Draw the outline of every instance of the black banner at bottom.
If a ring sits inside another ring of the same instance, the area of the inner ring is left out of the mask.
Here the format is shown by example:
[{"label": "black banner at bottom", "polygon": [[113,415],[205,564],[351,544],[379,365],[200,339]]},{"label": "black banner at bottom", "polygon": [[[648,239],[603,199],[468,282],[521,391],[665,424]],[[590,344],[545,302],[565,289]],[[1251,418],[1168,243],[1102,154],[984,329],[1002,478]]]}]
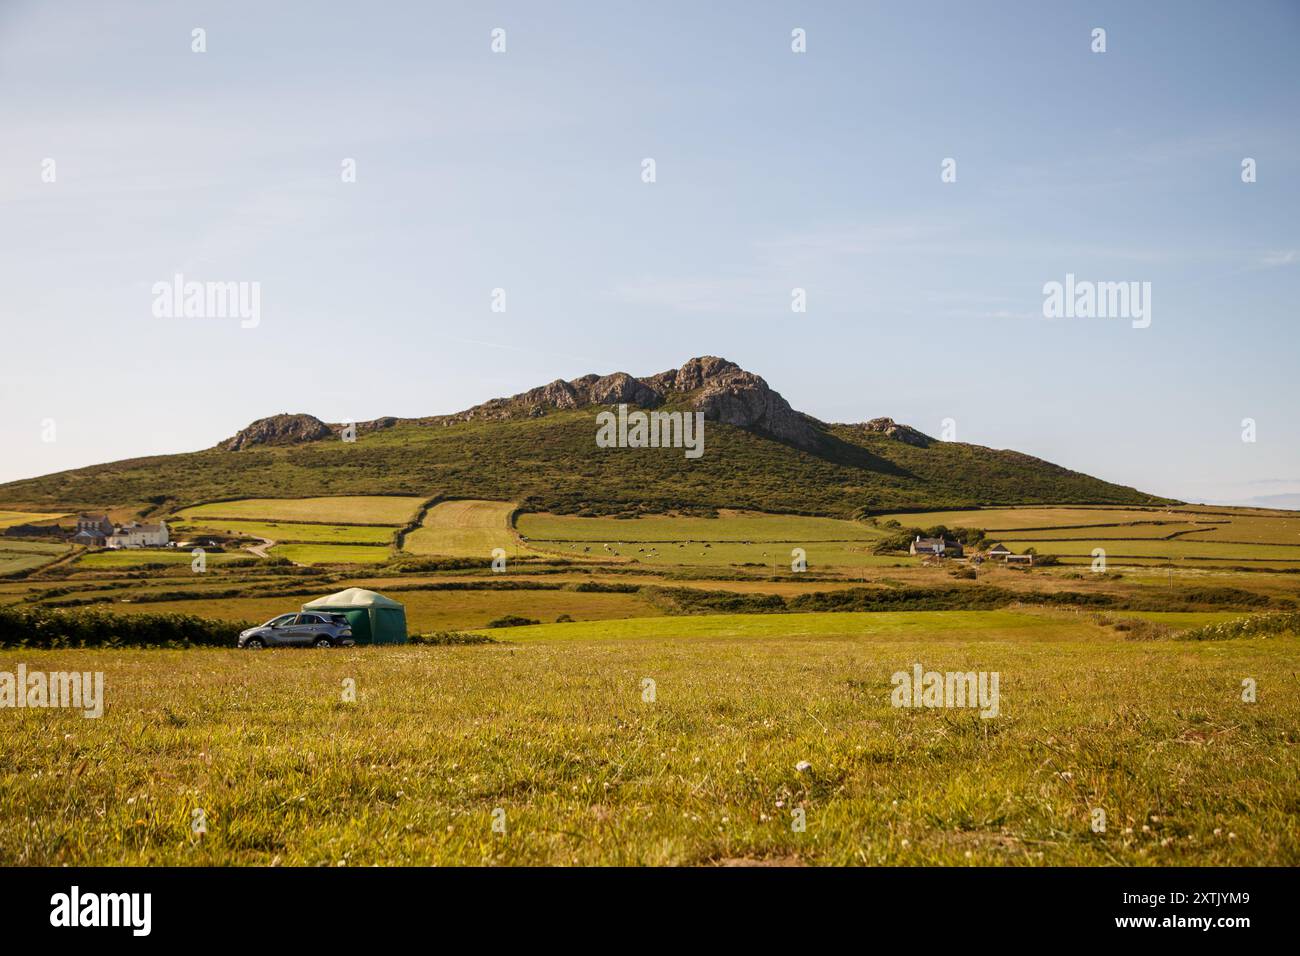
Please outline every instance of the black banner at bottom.
[{"label": "black banner at bottom", "polygon": [[1293,918],[1285,912],[1294,871],[1284,869],[786,869],[774,868],[628,869],[345,869],[257,868],[242,869],[0,868],[0,919],[6,939],[78,937],[144,944],[153,941],[344,943],[373,941],[377,932],[416,934],[470,927],[535,943],[603,930],[617,935],[689,931],[692,942],[715,936],[735,942],[748,937],[767,943],[839,929],[847,924],[873,940],[925,938],[939,932],[945,940],[1013,937],[1021,931],[1068,939],[1122,938],[1175,939],[1183,946],[1194,937],[1227,945],[1248,935],[1281,933]]}]

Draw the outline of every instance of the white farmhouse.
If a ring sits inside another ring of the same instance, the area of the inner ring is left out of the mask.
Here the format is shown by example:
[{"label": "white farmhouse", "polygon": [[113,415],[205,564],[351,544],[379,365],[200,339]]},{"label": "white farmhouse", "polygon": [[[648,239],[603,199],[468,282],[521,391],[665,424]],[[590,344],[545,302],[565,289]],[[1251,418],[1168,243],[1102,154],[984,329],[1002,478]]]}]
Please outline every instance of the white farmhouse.
[{"label": "white farmhouse", "polygon": [[118,527],[105,539],[105,546],[109,548],[165,547],[169,542],[169,532],[165,522],[160,521],[156,524],[143,524],[136,522]]}]

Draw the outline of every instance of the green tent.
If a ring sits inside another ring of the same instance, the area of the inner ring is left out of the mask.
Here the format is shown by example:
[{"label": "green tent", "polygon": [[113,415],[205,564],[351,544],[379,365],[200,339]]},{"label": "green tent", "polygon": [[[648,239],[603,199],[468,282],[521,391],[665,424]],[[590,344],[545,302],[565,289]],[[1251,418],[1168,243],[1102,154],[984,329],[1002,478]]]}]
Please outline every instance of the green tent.
[{"label": "green tent", "polygon": [[403,605],[375,592],[358,588],[349,588],[338,593],[309,602],[302,606],[303,612],[320,611],[343,614],[350,622],[356,644],[382,644],[407,643],[406,615]]}]

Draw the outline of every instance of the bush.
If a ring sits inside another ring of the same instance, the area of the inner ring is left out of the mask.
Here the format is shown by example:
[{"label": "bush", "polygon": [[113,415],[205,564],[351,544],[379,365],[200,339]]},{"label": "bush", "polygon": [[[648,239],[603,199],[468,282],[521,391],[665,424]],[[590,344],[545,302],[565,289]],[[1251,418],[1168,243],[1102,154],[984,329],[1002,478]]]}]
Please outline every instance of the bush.
[{"label": "bush", "polygon": [[412,635],[408,638],[409,643],[421,645],[437,646],[458,645],[474,645],[494,643],[499,643],[486,635],[459,632],[439,631],[424,635]]},{"label": "bush", "polygon": [[492,628],[501,628],[521,626],[537,625],[541,623],[540,620],[526,618],[515,615],[508,615],[489,622],[485,627]]},{"label": "bush", "polygon": [[1222,640],[1242,638],[1266,638],[1289,634],[1300,634],[1300,613],[1292,612],[1281,612],[1238,618],[1193,629],[1180,634],[1178,639],[1199,641],[1210,640]]},{"label": "bush", "polygon": [[253,625],[247,622],[226,622],[179,614],[150,614],[116,615],[99,611],[59,610],[37,607],[9,607],[0,607],[0,646],[38,648],[84,647],[163,647],[234,646],[240,631]]}]

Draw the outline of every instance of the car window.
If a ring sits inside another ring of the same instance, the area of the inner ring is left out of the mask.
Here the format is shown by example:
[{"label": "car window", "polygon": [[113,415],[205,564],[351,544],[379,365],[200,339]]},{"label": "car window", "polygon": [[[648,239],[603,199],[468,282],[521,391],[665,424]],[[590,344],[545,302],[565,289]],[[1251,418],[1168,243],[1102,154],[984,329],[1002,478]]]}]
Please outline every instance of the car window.
[{"label": "car window", "polygon": [[299,623],[313,625],[323,624],[324,622],[320,616],[313,614],[302,614]]},{"label": "car window", "polygon": [[285,626],[292,623],[296,616],[293,614],[284,614],[272,620],[265,626],[276,627]]}]

